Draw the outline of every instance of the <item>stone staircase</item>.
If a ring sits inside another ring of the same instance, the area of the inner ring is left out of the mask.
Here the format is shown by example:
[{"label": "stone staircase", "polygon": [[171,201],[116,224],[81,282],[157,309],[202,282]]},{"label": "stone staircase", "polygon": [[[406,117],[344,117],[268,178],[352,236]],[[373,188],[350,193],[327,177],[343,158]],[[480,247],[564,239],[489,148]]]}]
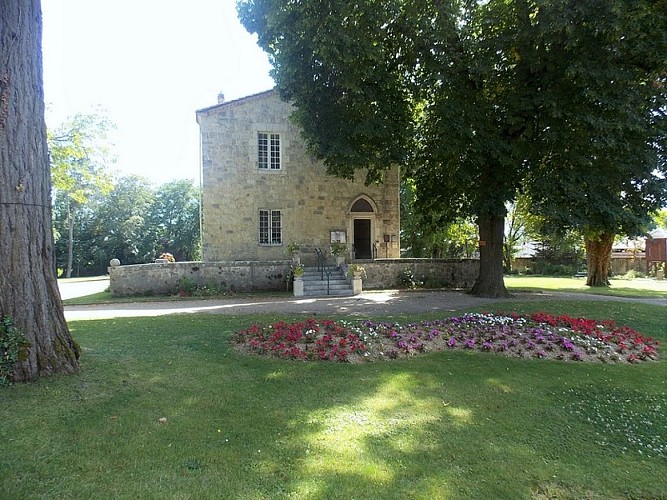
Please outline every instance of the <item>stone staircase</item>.
[{"label": "stone staircase", "polygon": [[[352,286],[345,277],[341,269],[337,267],[327,267],[324,273],[323,280],[321,271],[318,271],[316,267],[306,267],[304,270],[303,280],[304,290],[304,296],[353,296],[353,291]],[[327,271],[330,273],[329,278],[327,283]]]}]

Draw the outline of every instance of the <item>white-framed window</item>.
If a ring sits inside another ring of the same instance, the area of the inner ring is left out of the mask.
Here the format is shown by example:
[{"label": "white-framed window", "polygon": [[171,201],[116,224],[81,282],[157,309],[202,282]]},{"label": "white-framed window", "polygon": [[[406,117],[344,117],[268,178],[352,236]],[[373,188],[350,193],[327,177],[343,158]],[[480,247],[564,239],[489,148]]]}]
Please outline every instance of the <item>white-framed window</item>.
[{"label": "white-framed window", "polygon": [[280,140],[280,134],[272,133],[258,132],[258,168],[265,170],[281,170]]},{"label": "white-framed window", "polygon": [[280,210],[259,209],[259,245],[282,245],[282,214]]}]

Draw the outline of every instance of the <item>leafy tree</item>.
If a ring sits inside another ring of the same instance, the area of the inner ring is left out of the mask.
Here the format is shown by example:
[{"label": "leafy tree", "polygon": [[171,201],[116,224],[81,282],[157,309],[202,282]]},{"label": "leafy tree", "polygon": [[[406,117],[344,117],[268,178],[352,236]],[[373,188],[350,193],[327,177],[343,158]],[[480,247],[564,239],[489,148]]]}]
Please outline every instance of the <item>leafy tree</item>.
[{"label": "leafy tree", "polygon": [[477,249],[477,233],[476,226],[469,220],[458,219],[443,226],[435,222],[426,214],[418,212],[415,208],[416,200],[416,187],[410,179],[403,179],[401,187],[401,239],[404,249],[403,256],[417,258],[471,258]]},{"label": "leafy tree", "polygon": [[626,0],[581,2],[571,1],[543,2],[548,8],[539,20],[547,16],[557,22],[532,23],[529,30],[530,44],[525,43],[524,56],[537,63],[532,69],[541,83],[540,92],[533,97],[540,112],[536,115],[535,127],[540,139],[532,150],[531,169],[526,184],[533,201],[531,209],[561,231],[574,230],[584,235],[588,268],[588,286],[608,286],[608,265],[615,234],[635,236],[643,233],[650,221],[649,214],[663,204],[666,198],[665,160],[667,49],[667,4],[663,2]]},{"label": "leafy tree", "polygon": [[511,272],[512,268],[512,261],[520,244],[524,243],[531,239],[538,239],[540,220],[535,216],[529,212],[530,204],[530,198],[524,194],[519,194],[514,202],[507,203],[507,215],[505,223],[505,235],[503,245],[503,255],[504,267],[507,272]]},{"label": "leafy tree", "polygon": [[[534,2],[511,0],[431,2],[424,0],[353,1],[333,0],[294,2],[287,0],[244,0],[238,5],[241,18],[248,31],[257,33],[260,46],[269,53],[274,65],[274,78],[281,95],[295,104],[294,118],[314,154],[323,160],[331,174],[352,178],[356,169],[367,168],[367,182],[378,181],[389,164],[411,165],[408,174],[415,181],[419,195],[416,207],[442,224],[460,217],[474,216],[479,227],[480,274],[472,293],[490,296],[506,296],[502,273],[502,245],[506,205],[520,187],[529,190],[544,215],[559,204],[558,189],[548,193],[549,185],[578,188],[580,177],[605,177],[603,164],[616,157],[624,140],[632,139],[631,144],[653,144],[656,135],[641,126],[638,94],[649,100],[634,84],[627,93],[623,85],[649,73],[655,76],[656,63],[664,53],[664,2],[622,0],[585,2],[546,0]],[[635,207],[634,214],[644,213],[659,189],[654,179],[647,179],[644,169],[616,171],[614,194]],[[623,56],[635,70],[631,78],[614,74]],[[610,118],[624,106],[635,111],[616,114],[624,133],[615,133]],[[632,146],[647,163],[655,156],[655,150]],[[599,165],[587,174],[590,164],[579,160],[586,156]],[[576,212],[588,205],[590,198],[574,205]],[[590,235],[606,230],[592,223]],[[653,48],[644,43],[652,37],[659,40]],[[600,197],[609,198],[610,190],[600,189]],[[655,84],[644,77],[645,88]]]},{"label": "leafy tree", "polygon": [[654,222],[657,226],[662,228],[667,229],[667,208],[662,208],[664,209],[659,210],[653,214],[653,218],[652,216]]},{"label": "leafy tree", "polygon": [[60,221],[66,221],[68,250],[65,274],[67,278],[71,277],[73,261],[75,220],[77,212],[86,202],[90,196],[99,192],[108,193],[111,188],[111,180],[106,168],[109,158],[109,153],[106,145],[107,133],[111,125],[105,118],[91,114],[77,114],[55,130],[47,132],[51,166],[52,183],[57,192],[65,193],[65,196],[57,196],[60,201],[64,202],[64,210],[56,210],[56,215],[61,217]]},{"label": "leafy tree", "polygon": [[54,273],[53,238],[51,227],[51,184],[44,111],[41,47],[41,11],[39,0],[3,0],[0,4],[0,232],[3,236],[0,240],[0,317],[11,317],[16,328],[23,333],[29,345],[25,359],[21,359],[13,374],[14,380],[29,380],[55,373],[69,373],[78,371],[80,349],[72,338],[66,323]]},{"label": "leafy tree", "polygon": [[188,180],[177,180],[162,185],[157,190],[148,217],[151,230],[155,230],[157,242],[156,253],[169,252],[179,261],[186,260],[196,260],[200,258],[199,190]]},{"label": "leafy tree", "polygon": [[124,264],[135,264],[153,261],[157,229],[150,226],[149,221],[149,215],[155,194],[151,184],[144,178],[137,176],[127,176],[118,179],[109,195],[102,198],[97,206],[90,238],[95,244],[96,260],[102,260],[108,263],[110,259],[117,258]]}]

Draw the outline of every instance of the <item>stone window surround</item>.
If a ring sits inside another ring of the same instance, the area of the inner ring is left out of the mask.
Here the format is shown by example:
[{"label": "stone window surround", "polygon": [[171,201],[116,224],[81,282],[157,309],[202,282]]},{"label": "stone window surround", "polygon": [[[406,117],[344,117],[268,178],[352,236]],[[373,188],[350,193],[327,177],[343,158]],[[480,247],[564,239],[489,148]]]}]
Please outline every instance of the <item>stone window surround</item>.
[{"label": "stone window surround", "polygon": [[[278,171],[282,169],[282,138],[280,133],[271,131],[257,131],[257,166],[260,171]],[[260,145],[263,141],[265,142],[264,146],[264,150]],[[277,142],[277,151],[274,149],[275,145],[274,141]]]},{"label": "stone window surround", "polygon": [[260,208],[258,211],[258,241],[260,246],[281,246],[283,243],[283,211],[279,209],[272,209]]},{"label": "stone window surround", "polygon": [[[254,158],[254,163],[255,171],[264,175],[278,175],[285,174],[290,161],[289,150],[291,142],[291,130],[289,124],[266,122],[257,122],[250,125],[250,132],[254,135],[254,139],[250,143],[250,159]],[[263,168],[259,168],[259,142],[258,138],[260,133],[271,134],[277,134],[280,138],[280,169]]]}]

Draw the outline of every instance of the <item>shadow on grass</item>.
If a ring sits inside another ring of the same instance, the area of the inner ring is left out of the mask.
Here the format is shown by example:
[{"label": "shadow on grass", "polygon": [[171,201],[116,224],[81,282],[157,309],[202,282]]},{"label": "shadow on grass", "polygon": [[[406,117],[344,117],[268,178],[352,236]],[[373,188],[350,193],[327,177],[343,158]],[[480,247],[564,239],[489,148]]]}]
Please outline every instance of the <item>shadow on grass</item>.
[{"label": "shadow on grass", "polygon": [[[600,498],[619,496],[656,497],[667,490],[667,461],[619,450],[597,435],[595,426],[571,412],[567,397],[571,388],[636,388],[647,394],[663,391],[667,373],[665,362],[634,366],[587,365],[512,359],[477,353],[437,353],[402,361],[357,365],[304,363],[240,356],[227,343],[230,333],[254,321],[271,322],[278,317],[196,315],[80,322],[72,324],[74,335],[84,348],[82,373],[75,377],[59,377],[26,386],[16,386],[2,392],[5,403],[0,410],[0,436],[10,445],[0,458],[2,498],[114,496],[216,498],[517,498],[543,495]],[[597,305],[596,313],[611,312],[612,306]],[[637,314],[663,310],[644,306]]]}]

